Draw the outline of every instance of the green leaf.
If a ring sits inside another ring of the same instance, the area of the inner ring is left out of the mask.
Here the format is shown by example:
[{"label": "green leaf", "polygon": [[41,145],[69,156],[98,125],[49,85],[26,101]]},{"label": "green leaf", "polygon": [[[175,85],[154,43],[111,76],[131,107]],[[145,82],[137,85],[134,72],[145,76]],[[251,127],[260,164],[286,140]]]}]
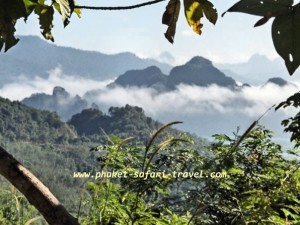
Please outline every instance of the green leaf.
[{"label": "green leaf", "polygon": [[52,21],[53,23],[53,17],[54,11],[53,7],[41,4],[40,4],[35,8],[35,12],[38,16],[39,14],[40,27],[42,30],[42,35],[48,40],[54,41],[51,31],[53,27]]},{"label": "green leaf", "polygon": [[290,75],[292,75],[299,66],[300,64],[300,42],[299,44],[300,36],[300,4],[293,7],[293,12],[289,14],[276,17],[273,23],[272,28],[272,36],[275,48],[277,52],[284,60],[287,68]]},{"label": "green leaf", "polygon": [[166,39],[171,43],[175,42],[174,41],[174,37],[176,32],[176,26],[179,15],[180,9],[180,0],[170,0],[167,6],[162,18],[162,23],[169,26],[165,34]]},{"label": "green leaf", "polygon": [[263,16],[268,18],[276,16],[290,13],[291,9],[290,8],[293,4],[293,0],[241,0],[235,4],[225,12],[224,12],[222,16],[227,12],[240,12],[259,16]]},{"label": "green leaf", "polygon": [[32,0],[23,0],[26,12],[27,16],[26,14],[25,20],[26,22],[28,15],[30,15],[34,9],[37,5],[37,1],[36,3],[34,0],[30,1]]},{"label": "green leaf", "polygon": [[214,6],[211,2],[207,1],[203,1],[205,2],[201,3],[202,9],[206,18],[211,22],[211,23],[216,24],[216,23],[218,16],[217,11],[214,7]]},{"label": "green leaf", "polygon": [[34,3],[32,1],[28,0],[20,1],[22,0],[15,0],[5,1],[1,0],[0,3],[0,50],[5,46],[4,50],[6,51],[16,44],[17,44],[18,40],[14,35],[15,29],[15,25],[18,19],[23,18],[26,20],[30,13],[32,12]]},{"label": "green leaf", "polygon": [[61,15],[62,15],[62,19],[65,27],[69,24],[69,19],[71,15],[74,10],[74,1],[72,0],[55,0],[55,2],[59,4],[59,10],[58,10]]}]

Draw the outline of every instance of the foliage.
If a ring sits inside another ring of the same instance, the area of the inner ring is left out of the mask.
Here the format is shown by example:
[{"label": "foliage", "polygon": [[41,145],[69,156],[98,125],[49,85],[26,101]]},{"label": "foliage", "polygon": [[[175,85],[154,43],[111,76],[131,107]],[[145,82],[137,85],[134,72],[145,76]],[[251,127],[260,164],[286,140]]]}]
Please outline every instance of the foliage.
[{"label": "foliage", "polygon": [[5,52],[19,41],[14,37],[15,27],[17,20],[22,18],[26,21],[29,15],[34,12],[38,16],[40,23],[40,27],[42,31],[43,36],[48,40],[54,41],[51,31],[53,24],[52,25],[54,10],[57,10],[62,16],[63,22],[65,26],[69,23],[69,18],[74,9],[74,0],[60,0],[52,1],[52,5],[47,5],[44,0],[13,0],[9,1],[1,0],[0,3],[0,51],[5,44]]},{"label": "foliage", "polygon": [[101,173],[106,174],[113,172],[123,174],[124,176],[117,178],[98,177],[98,181],[88,183],[89,192],[93,197],[85,199],[85,204],[90,204],[91,212],[84,222],[88,224],[187,224],[189,219],[187,212],[182,212],[178,215],[173,211],[175,209],[171,203],[174,198],[184,197],[184,192],[179,193],[180,185],[181,181],[172,178],[172,171],[182,171],[192,167],[192,163],[196,165],[202,157],[197,153],[185,147],[178,142],[186,142],[185,137],[176,139],[170,138],[160,143],[156,143],[158,136],[165,128],[177,122],[165,125],[154,134],[145,147],[139,144],[132,145],[128,143],[131,139],[110,138],[111,144],[99,146],[91,149],[99,152],[99,160],[101,164]]},{"label": "foliage", "polygon": [[[295,147],[299,147],[300,145],[300,112],[299,112],[293,117],[291,117],[284,120],[280,123],[285,127],[284,131],[286,132],[290,132],[291,134],[291,136],[290,141],[295,143]],[[287,99],[276,106],[276,110],[281,109],[279,108],[284,108],[293,106],[294,108],[298,108],[300,105],[300,92],[298,92],[288,98]]]},{"label": "foliage", "polygon": [[[294,224],[300,223],[300,174],[298,158],[291,160],[285,159],[282,154],[281,146],[271,141],[272,133],[260,126],[251,126],[252,130],[241,136],[235,134],[233,138],[226,135],[215,135],[215,140],[211,145],[210,150],[211,154],[197,151],[192,147],[190,138],[186,136],[160,138],[164,129],[176,123],[170,123],[158,130],[145,145],[130,138],[124,139],[111,136],[108,143],[92,148],[91,157],[81,155],[84,146],[72,146],[68,144],[63,146],[63,150],[59,151],[55,146],[33,146],[29,143],[19,142],[10,145],[5,138],[1,138],[2,143],[23,159],[22,163],[28,166],[33,166],[32,170],[40,176],[44,176],[43,181],[61,197],[65,198],[64,202],[78,200],[68,207],[71,212],[78,215],[82,224],[183,224],[231,224],[235,225],[250,224],[286,224],[290,222]],[[0,198],[0,221],[13,221],[21,218],[25,221],[35,218],[39,215],[24,200],[20,206],[24,211],[20,218],[17,210],[14,194],[20,203],[22,197],[12,189],[5,187],[2,183],[0,194],[7,193],[4,198]],[[72,179],[72,171],[88,171],[95,176],[88,178],[88,182],[85,188],[81,186],[86,179]],[[100,176],[102,172],[107,175],[110,171],[124,174],[115,178]],[[186,172],[186,176],[174,175],[174,172]],[[196,177],[194,172],[201,172],[204,176]],[[100,166],[95,167],[96,157]],[[47,171],[52,165],[53,171]],[[9,212],[6,217],[3,216],[5,212]]]},{"label": "foliage", "polygon": [[[118,178],[101,177],[98,182],[90,182],[88,186],[93,199],[84,203],[90,205],[92,217],[88,217],[89,221],[93,220],[95,224],[126,224],[130,223],[143,224],[139,219],[156,219],[158,225],[165,217],[170,218],[167,212],[173,212],[182,219],[184,224],[286,224],[290,222],[297,225],[300,221],[300,199],[299,195],[300,187],[300,162],[296,160],[287,160],[282,155],[281,146],[271,141],[272,133],[260,126],[253,127],[252,131],[243,136],[243,140],[236,134],[235,139],[225,135],[215,135],[215,141],[211,147],[212,155],[204,156],[189,148],[183,143],[178,143],[173,139],[154,145],[148,144],[146,148],[139,145],[132,146],[126,142],[130,140],[112,139],[113,145],[98,146],[92,150],[99,150],[99,160],[101,164],[101,172],[114,172],[126,173],[127,177],[122,176]],[[174,171],[182,171],[191,172],[202,171],[206,175],[200,178],[173,176]],[[164,175],[158,178],[150,177],[151,172],[158,173],[163,171]],[[147,178],[142,172],[150,171]],[[138,174],[142,174],[139,178]]]},{"label": "foliage", "polygon": [[[200,20],[204,15],[211,23],[215,24],[217,20],[218,15],[216,10],[211,2],[206,0],[198,0],[200,1],[192,0],[183,0],[184,3],[185,15],[188,25],[191,26],[194,32],[200,35],[202,33],[201,28],[202,30],[203,25]],[[165,36],[169,42],[174,43],[174,38],[176,31],[176,25],[178,18],[180,10],[180,0],[170,0],[163,15],[162,19],[162,23],[169,26],[166,33],[165,32]]]},{"label": "foliage", "polygon": [[35,208],[28,202],[26,198],[22,195],[11,185],[6,184],[0,191],[0,224],[11,225],[20,224],[24,224],[28,225],[33,223],[37,225],[45,225],[46,223]]},{"label": "foliage", "polygon": [[300,65],[300,46],[299,42],[300,36],[300,3],[293,5],[294,0],[279,0],[281,1],[273,0],[240,0],[240,1],[227,10],[227,12],[241,12],[264,17],[258,21],[254,26],[259,26],[265,24],[269,19],[273,17],[275,18],[272,27],[272,36],[274,45],[277,52],[284,60],[287,68],[291,76]]},{"label": "foliage", "polygon": [[[111,136],[118,136],[122,138],[130,137],[131,136],[140,141],[145,142],[148,140],[152,132],[162,125],[162,124],[156,121],[151,118],[146,116],[142,108],[134,106],[127,105],[124,107],[110,107],[108,111],[108,115],[97,109],[86,109],[79,113],[74,115],[68,123],[75,128],[79,135],[85,135],[85,137],[93,141],[100,141],[103,143],[107,139],[106,135]],[[169,129],[168,132],[175,134],[179,134],[180,132],[174,129]]]},{"label": "foliage", "polygon": [[42,111],[38,110],[25,106],[18,102],[12,102],[6,99],[0,98],[0,134],[6,138],[12,141],[19,140],[27,141],[31,141],[37,143],[46,143],[48,142],[60,144],[70,142],[77,138],[76,132],[65,123],[61,121],[59,117],[56,113],[52,113],[47,111]]},{"label": "foliage", "polygon": [[[206,215],[195,219],[200,224],[286,224],[290,222],[297,225],[300,221],[300,201],[299,190],[300,172],[299,168],[300,164],[299,160],[287,160],[282,155],[281,146],[271,141],[272,133],[260,126],[257,126],[246,136],[238,147],[236,143],[239,137],[233,139],[225,135],[215,135],[216,142],[212,146],[214,157],[210,159],[206,159],[204,164],[208,172],[219,171],[227,175],[227,179],[221,178],[208,180],[201,190],[192,193],[191,200],[191,204],[196,203],[198,215]],[[194,195],[198,196],[196,202]]]}]

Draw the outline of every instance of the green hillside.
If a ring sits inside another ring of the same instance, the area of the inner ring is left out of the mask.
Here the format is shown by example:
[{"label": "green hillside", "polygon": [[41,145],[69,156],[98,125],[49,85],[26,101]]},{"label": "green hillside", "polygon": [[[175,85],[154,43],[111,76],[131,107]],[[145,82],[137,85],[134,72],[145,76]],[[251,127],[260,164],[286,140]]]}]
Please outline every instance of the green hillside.
[{"label": "green hillside", "polygon": [[38,143],[47,143],[47,142],[60,144],[64,143],[71,142],[78,137],[76,131],[66,124],[67,123],[62,122],[57,114],[52,112],[37,110],[33,108],[28,107],[16,101],[12,102],[8,99],[4,99],[0,97],[0,134],[5,138],[11,141],[21,140],[24,141]]},{"label": "green hillside", "polygon": [[[163,124],[150,118],[146,116],[142,108],[128,105],[124,107],[110,107],[107,114],[105,114],[101,111],[97,109],[84,109],[81,113],[74,115],[68,123],[73,126],[79,135],[83,135],[93,140],[103,136],[104,133],[110,136],[118,136],[124,138],[130,137],[134,137],[138,140],[145,142],[150,138],[151,134]],[[172,130],[173,134],[175,132],[175,130]]]},{"label": "green hillside", "polygon": [[[62,202],[72,212],[76,211],[80,201],[80,193],[86,181],[85,179],[74,179],[73,174],[78,171],[94,172],[100,170],[100,165],[98,159],[98,154],[89,150],[94,146],[107,144],[109,137],[116,136],[124,138],[133,137],[135,143],[140,141],[144,144],[149,140],[154,131],[158,129],[162,124],[146,116],[142,108],[127,105],[124,107],[111,107],[107,115],[97,109],[87,109],[78,114],[74,115],[68,123],[63,122],[57,114],[49,111],[35,109],[24,105],[17,101],[11,101],[0,97],[0,145],[3,147],[19,161],[33,172]],[[4,179],[0,179],[0,190],[4,190],[10,188]],[[173,129],[167,130],[174,135],[180,135],[180,131]],[[205,141],[199,138],[198,144],[204,145]]]}]

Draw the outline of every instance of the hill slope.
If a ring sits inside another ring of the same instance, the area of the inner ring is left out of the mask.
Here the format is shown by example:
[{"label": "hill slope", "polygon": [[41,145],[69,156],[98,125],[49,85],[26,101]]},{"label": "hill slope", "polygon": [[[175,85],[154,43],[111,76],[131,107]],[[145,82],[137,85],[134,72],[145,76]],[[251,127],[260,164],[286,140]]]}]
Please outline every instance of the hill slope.
[{"label": "hill slope", "polygon": [[43,111],[28,107],[16,101],[12,102],[6,99],[0,98],[0,135],[7,139],[11,141],[20,140],[30,142],[34,142],[45,143],[49,142],[54,143],[65,143],[74,139],[78,137],[76,132],[70,127],[66,123],[62,122],[57,114],[47,111]]}]

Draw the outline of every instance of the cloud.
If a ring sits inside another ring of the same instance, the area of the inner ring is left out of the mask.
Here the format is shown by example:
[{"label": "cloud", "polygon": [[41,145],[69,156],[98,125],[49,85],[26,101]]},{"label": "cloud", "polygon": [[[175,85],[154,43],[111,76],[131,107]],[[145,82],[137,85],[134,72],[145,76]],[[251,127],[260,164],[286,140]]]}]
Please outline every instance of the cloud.
[{"label": "cloud", "polygon": [[220,114],[237,113],[246,115],[253,118],[261,114],[272,105],[279,103],[297,91],[300,83],[296,83],[297,85],[289,85],[282,87],[269,83],[265,85],[257,86],[245,87],[238,90],[233,90],[215,85],[207,87],[191,86],[182,84],[172,91],[159,93],[153,89],[149,88],[139,88],[135,87],[127,88],[118,87],[112,88],[106,88],[106,85],[112,82],[112,80],[103,81],[99,81],[71,76],[62,73],[61,69],[55,69],[49,72],[48,78],[35,77],[34,79],[28,79],[20,77],[16,82],[4,85],[0,90],[0,96],[14,100],[20,100],[34,93],[44,93],[51,94],[55,86],[60,86],[64,88],[73,96],[78,95],[83,96],[87,92],[94,93],[85,96],[90,102],[94,102],[105,108],[112,106],[123,106],[127,104],[139,106],[143,108],[147,114],[158,117],[163,114],[183,114],[188,116],[195,115]]},{"label": "cloud", "polygon": [[263,115],[267,110],[268,112],[260,121],[263,125],[275,132],[277,141],[282,144],[287,145],[289,138],[287,134],[283,134],[283,128],[280,124],[282,120],[287,118],[295,114],[295,110],[288,109],[275,112],[273,108],[269,112],[268,109],[275,104],[279,103],[299,90],[295,85],[289,85],[282,87],[270,83],[262,86],[245,87],[235,91],[230,89],[214,85],[207,87],[180,85],[174,91],[159,93],[150,88],[124,88],[118,87],[111,89],[104,88],[89,96],[89,100],[97,103],[104,112],[111,106],[123,106],[126,104],[142,107],[147,115],[162,122],[179,121],[185,122],[177,127],[180,129],[185,130],[207,138],[216,133],[224,133],[229,134],[234,131],[239,127],[241,132],[245,131],[252,123]]},{"label": "cloud", "polygon": [[[51,94],[55,86],[59,86],[63,87],[73,96],[77,94],[86,98],[89,102],[98,104],[100,108],[103,112],[107,112],[107,109],[112,106],[124,106],[127,104],[142,107],[147,115],[162,122],[167,122],[178,120],[185,122],[177,128],[193,132],[203,137],[208,137],[215,133],[227,133],[236,130],[237,126],[241,127],[241,130],[245,130],[253,121],[257,119],[273,105],[285,100],[286,98],[299,91],[300,83],[295,83],[298,85],[289,85],[282,87],[269,83],[265,85],[248,87],[244,87],[237,90],[233,90],[226,88],[214,85],[207,87],[180,85],[173,91],[165,92],[159,92],[150,88],[124,88],[120,87],[110,88],[105,87],[112,80],[100,82],[93,80],[75,77],[63,74],[58,68],[49,73],[49,78],[36,77],[30,80],[21,77],[13,83],[8,84],[0,88],[0,96],[14,100],[20,100],[34,93],[44,93]],[[281,109],[279,112],[274,113],[274,109],[263,118],[270,129],[276,129],[277,133],[282,132],[283,128],[279,125],[281,120],[295,114],[295,111]]]},{"label": "cloud", "polygon": [[77,94],[81,96],[86,92],[93,89],[104,88],[108,83],[112,82],[111,80],[102,82],[89,79],[81,78],[76,77],[68,75],[62,73],[61,69],[57,68],[49,72],[48,78],[42,78],[37,76],[32,79],[29,79],[25,77],[20,76],[15,82],[7,84],[0,88],[0,96],[6,98],[13,100],[21,100],[29,96],[34,93],[44,93],[51,94],[55,86],[60,86],[65,88],[70,94],[74,96]]},{"label": "cloud", "polygon": [[101,105],[110,106],[123,106],[126,104],[136,105],[141,107],[148,113],[154,116],[167,113],[174,113],[190,115],[195,114],[201,115],[210,114],[240,113],[253,118],[265,112],[271,106],[279,103],[297,91],[297,87],[292,85],[282,87],[272,84],[266,84],[268,85],[261,86],[245,87],[239,90],[234,90],[214,85],[208,87],[204,87],[183,85],[179,85],[176,90],[162,93],[158,93],[154,90],[150,88],[126,88],[118,87],[111,89],[104,88],[93,96],[89,96],[91,101],[93,101]]}]

